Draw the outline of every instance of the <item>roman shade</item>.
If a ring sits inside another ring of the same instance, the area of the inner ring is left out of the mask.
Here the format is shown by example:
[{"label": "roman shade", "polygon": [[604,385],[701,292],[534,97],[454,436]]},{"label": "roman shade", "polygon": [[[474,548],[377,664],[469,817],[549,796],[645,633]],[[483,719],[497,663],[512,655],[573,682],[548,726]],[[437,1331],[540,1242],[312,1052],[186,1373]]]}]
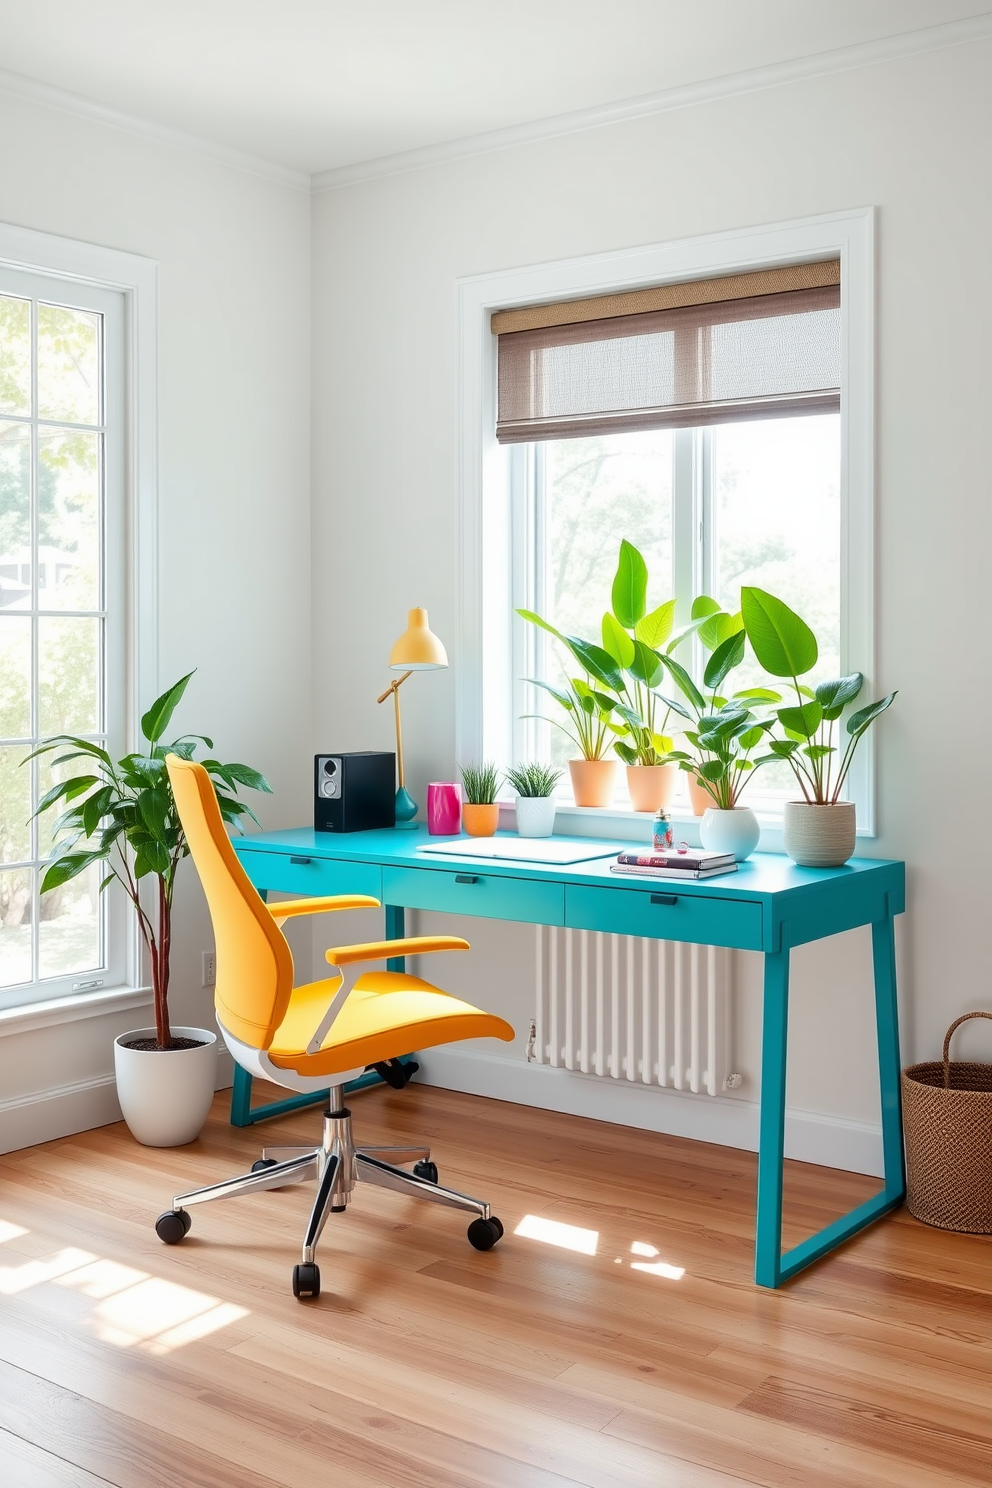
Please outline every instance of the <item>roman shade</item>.
[{"label": "roman shade", "polygon": [[498,441],[509,443],[668,427],[689,427],[748,419],[838,411],[840,404],[840,267],[837,259],[548,305],[523,307],[493,314],[491,327],[498,338]]}]

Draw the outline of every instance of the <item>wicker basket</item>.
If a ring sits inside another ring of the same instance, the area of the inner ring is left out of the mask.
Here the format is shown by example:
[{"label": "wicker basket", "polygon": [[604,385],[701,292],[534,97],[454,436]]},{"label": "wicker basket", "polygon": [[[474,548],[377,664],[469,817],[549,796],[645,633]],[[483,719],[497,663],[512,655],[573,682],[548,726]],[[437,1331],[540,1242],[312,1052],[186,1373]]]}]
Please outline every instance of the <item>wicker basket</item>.
[{"label": "wicker basket", "polygon": [[992,1019],[992,1012],[973,1012],[955,1020],[944,1039],[942,1062],[917,1063],[902,1072],[902,1091],[906,1144],[909,1211],[919,1220],[936,1227],[969,1233],[992,1234],[992,1064],[949,1061],[950,1037],[961,1024],[974,1017]]}]

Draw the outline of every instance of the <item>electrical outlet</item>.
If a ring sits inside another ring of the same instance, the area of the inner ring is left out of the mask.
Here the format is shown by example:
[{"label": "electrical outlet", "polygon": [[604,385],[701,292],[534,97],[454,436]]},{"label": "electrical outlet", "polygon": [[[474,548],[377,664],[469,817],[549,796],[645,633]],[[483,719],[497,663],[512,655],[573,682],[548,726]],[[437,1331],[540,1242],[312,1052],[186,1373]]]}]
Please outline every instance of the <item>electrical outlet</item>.
[{"label": "electrical outlet", "polygon": [[202,986],[207,987],[214,986],[216,979],[216,956],[214,951],[203,951],[202,956]]}]

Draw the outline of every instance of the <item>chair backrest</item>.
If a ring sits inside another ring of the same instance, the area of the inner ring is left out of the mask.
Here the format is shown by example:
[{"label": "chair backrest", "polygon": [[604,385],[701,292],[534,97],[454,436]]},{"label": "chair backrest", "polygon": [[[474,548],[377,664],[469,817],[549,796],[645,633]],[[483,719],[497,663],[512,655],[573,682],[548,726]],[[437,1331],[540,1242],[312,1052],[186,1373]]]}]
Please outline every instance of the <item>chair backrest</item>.
[{"label": "chair backrest", "polygon": [[170,754],[166,762],[176,807],[208,904],[215,936],[216,962],[215,1002],[220,1023],[233,1036],[256,1049],[267,1049],[287,1010],[295,975],[290,947],[235,854],[218,805],[212,781],[203,765]]}]

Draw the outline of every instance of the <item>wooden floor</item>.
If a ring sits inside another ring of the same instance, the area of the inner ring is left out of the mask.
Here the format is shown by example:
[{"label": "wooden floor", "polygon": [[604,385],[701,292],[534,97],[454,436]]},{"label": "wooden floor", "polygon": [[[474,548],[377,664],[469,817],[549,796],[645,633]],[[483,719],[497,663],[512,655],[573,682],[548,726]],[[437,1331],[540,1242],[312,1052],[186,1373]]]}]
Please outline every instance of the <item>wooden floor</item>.
[{"label": "wooden floor", "polygon": [[[118,1125],[0,1158],[0,1483],[5,1488],[311,1488],[474,1488],[727,1488],[742,1483],[809,1488],[924,1488],[992,1482],[992,1241],[931,1231],[899,1212],[776,1294],[751,1284],[755,1163],[751,1155],[432,1089],[413,1087],[402,1093],[378,1090],[353,1099],[357,1133],[368,1142],[430,1138],[443,1181],[489,1198],[507,1233],[492,1253],[471,1250],[461,1215],[378,1190],[361,1190],[347,1216],[332,1216],[321,1246],[323,1294],[316,1304],[296,1303],[289,1287],[312,1185],[201,1207],[182,1246],[161,1246],[151,1224],[175,1192],[246,1168],[263,1141],[308,1142],[319,1126],[313,1111],[243,1132],[229,1128],[221,1095],[202,1140],[185,1150],[144,1150]],[[872,1191],[872,1181],[795,1163],[786,1181],[792,1243]]]}]

